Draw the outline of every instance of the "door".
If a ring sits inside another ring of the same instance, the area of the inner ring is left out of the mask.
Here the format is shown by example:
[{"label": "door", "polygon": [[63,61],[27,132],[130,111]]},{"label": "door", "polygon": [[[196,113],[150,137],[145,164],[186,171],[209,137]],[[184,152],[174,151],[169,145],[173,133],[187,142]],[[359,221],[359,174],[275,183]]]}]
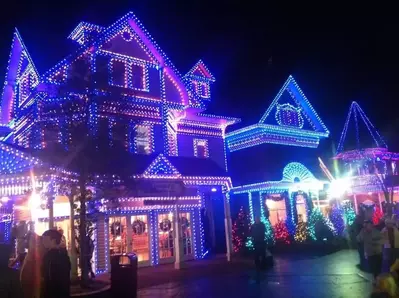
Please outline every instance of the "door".
[{"label": "door", "polygon": [[150,233],[150,228],[148,221],[148,215],[134,215],[130,217],[132,234],[131,235],[131,251],[137,255],[138,261],[140,266],[146,266],[150,265],[151,247],[150,242],[151,244]]},{"label": "door", "polygon": [[192,222],[192,216],[191,212],[183,212],[179,213],[180,220],[181,234],[183,241],[183,255],[185,260],[194,259],[193,239]]},{"label": "door", "polygon": [[158,234],[159,256],[159,263],[167,263],[174,262],[174,258],[175,254],[174,249],[174,243],[173,220],[173,215],[170,211],[170,213],[162,213],[158,214]]},{"label": "door", "polygon": [[127,222],[125,216],[118,216],[114,217],[109,217],[109,244],[110,256],[126,253],[128,252],[127,247]]}]

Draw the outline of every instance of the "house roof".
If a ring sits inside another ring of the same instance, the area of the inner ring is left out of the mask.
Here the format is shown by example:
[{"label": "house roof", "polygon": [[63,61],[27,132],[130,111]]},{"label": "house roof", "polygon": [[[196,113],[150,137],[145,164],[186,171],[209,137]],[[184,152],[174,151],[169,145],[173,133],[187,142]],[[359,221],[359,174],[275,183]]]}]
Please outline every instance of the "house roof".
[{"label": "house roof", "polygon": [[15,29],[9,58],[7,68],[7,72],[5,76],[5,80],[1,100],[1,122],[6,125],[11,119],[11,110],[13,106],[14,88],[24,71],[30,67],[35,75],[39,78],[39,74],[33,61],[26,47],[18,30]]},{"label": "house roof", "polygon": [[[102,175],[117,175],[123,177],[128,177],[134,175],[142,175],[159,154],[144,155],[138,154],[132,154],[122,149],[107,149],[103,151],[89,150],[83,154],[91,157],[86,160],[87,164],[87,172]],[[216,176],[227,177],[228,173],[215,162],[210,159],[200,159],[195,157],[167,156],[166,158],[177,170],[183,176]],[[32,155],[52,165],[74,172],[79,172],[81,166],[81,157],[74,158],[71,153],[61,152],[55,153],[48,149],[42,149],[40,150],[28,150]]]}]

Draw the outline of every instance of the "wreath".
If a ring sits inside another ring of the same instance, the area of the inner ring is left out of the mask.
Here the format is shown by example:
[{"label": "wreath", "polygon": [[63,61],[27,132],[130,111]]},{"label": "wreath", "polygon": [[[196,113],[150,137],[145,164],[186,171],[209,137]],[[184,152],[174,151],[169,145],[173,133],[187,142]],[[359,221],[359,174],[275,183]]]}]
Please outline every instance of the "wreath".
[{"label": "wreath", "polygon": [[185,232],[189,226],[190,225],[188,219],[185,217],[181,217],[181,227],[183,232]]},{"label": "wreath", "polygon": [[146,224],[141,220],[135,220],[132,224],[132,228],[134,236],[135,235],[141,235],[145,232],[146,228]]},{"label": "wreath", "polygon": [[119,236],[121,235],[123,231],[123,227],[119,221],[117,222],[112,223],[111,228],[111,234],[115,236]]},{"label": "wreath", "polygon": [[171,230],[172,224],[170,220],[166,218],[164,219],[160,222],[160,228],[163,232],[167,232]]}]

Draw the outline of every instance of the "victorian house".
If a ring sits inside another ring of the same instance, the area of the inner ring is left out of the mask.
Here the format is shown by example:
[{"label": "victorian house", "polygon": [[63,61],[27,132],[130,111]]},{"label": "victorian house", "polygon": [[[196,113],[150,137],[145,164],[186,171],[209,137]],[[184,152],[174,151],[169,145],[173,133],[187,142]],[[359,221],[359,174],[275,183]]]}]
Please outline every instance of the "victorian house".
[{"label": "victorian house", "polygon": [[[166,262],[175,262],[177,268],[186,260],[203,257],[215,244],[215,226],[219,221],[223,227],[228,258],[231,252],[231,230],[228,191],[231,187],[231,180],[227,171],[225,129],[240,120],[206,113],[207,106],[213,100],[211,88],[215,78],[203,61],[198,61],[185,75],[181,75],[133,13],[128,13],[108,27],[82,22],[68,36],[69,41],[76,44],[76,50],[45,73],[39,73],[18,31],[14,35],[1,102],[1,163],[2,227],[5,238],[9,237],[10,222],[24,221],[33,223],[36,231],[41,232],[53,224],[46,206],[33,198],[32,191],[38,190],[36,195],[43,199],[51,188],[54,199],[54,225],[66,231],[71,231],[67,194],[59,187],[60,183],[76,181],[77,172],[73,165],[54,162],[49,152],[67,152],[88,140],[93,144],[93,156],[102,152],[100,147],[123,149],[124,153],[102,156],[91,170],[92,187],[101,206],[97,211],[94,260],[96,272],[107,271],[110,258],[113,254],[135,252],[138,256],[140,265],[153,265]],[[96,185],[106,178],[120,187],[110,191],[96,192]],[[223,212],[215,212],[215,201],[221,203]],[[125,177],[134,182],[124,183]]]}]

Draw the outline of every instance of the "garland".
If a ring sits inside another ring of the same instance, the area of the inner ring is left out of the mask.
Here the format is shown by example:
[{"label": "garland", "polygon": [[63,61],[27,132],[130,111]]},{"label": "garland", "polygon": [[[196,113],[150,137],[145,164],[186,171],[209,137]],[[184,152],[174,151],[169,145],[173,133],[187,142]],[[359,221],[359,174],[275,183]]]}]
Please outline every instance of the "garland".
[{"label": "garland", "polygon": [[159,226],[161,230],[161,231],[166,232],[170,231],[172,226],[172,224],[170,220],[166,218],[164,219],[160,222]]},{"label": "garland", "polygon": [[146,224],[141,220],[135,220],[132,224],[132,228],[134,236],[135,235],[142,235],[146,230]]},{"label": "garland", "polygon": [[181,217],[181,226],[183,233],[187,230],[187,227],[188,229],[190,225],[188,219],[185,217]]},{"label": "garland", "polygon": [[112,223],[111,228],[111,234],[115,236],[119,236],[121,235],[123,231],[123,227],[121,223],[121,222],[117,221],[119,222],[116,222]]}]

